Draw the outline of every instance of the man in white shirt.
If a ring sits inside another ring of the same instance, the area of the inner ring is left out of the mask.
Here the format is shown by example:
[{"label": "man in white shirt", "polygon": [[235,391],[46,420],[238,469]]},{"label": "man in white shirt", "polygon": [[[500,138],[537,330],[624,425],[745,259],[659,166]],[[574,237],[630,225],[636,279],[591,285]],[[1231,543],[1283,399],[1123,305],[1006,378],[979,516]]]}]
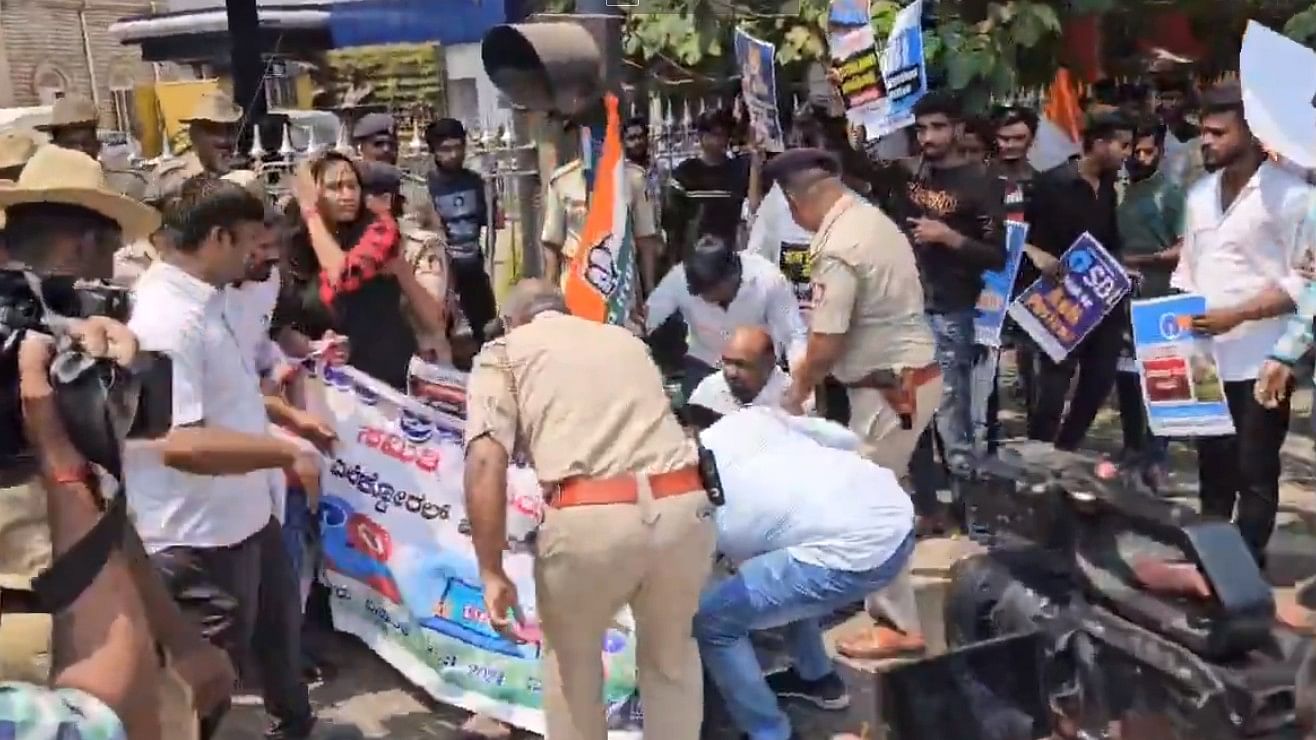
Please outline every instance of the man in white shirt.
[{"label": "man in white shirt", "polygon": [[741,327],[736,330],[722,354],[722,371],[707,376],[686,401],[686,407],[701,407],[720,415],[726,415],[752,405],[779,407],[790,382],[790,376],[778,366],[771,335],[761,327]]},{"label": "man in white shirt", "polygon": [[[818,619],[885,587],[897,576],[913,552],[913,505],[892,472],[858,456],[859,438],[840,425],[810,417],[795,417],[779,409],[754,406],[723,417],[700,435],[701,442],[716,458],[727,503],[715,511],[718,553],[736,568],[734,575],[707,588],[694,619],[694,629],[704,663],[739,730],[752,740],[783,740],[795,737],[776,697],[800,698],[828,710],[848,706],[849,696],[824,646]],[[785,626],[794,666],[765,679],[749,638],[752,631]]]},{"label": "man in white shirt", "polygon": [[779,351],[791,362],[803,356],[807,333],[794,293],[786,279],[774,265],[757,255],[737,252],[722,238],[708,234],[700,239],[683,262],[668,272],[648,299],[645,330],[651,334],[679,311],[689,328],[689,345],[684,364],[683,396],[688,398],[701,381],[717,369],[726,343],[736,328],[749,325],[766,325]]},{"label": "man in white shirt", "polygon": [[1183,251],[1171,281],[1172,287],[1206,297],[1207,313],[1192,320],[1195,330],[1213,336],[1214,351],[1236,435],[1198,439],[1202,513],[1226,519],[1234,518],[1252,553],[1264,567],[1266,546],[1272,532],[1278,504],[1281,447],[1289,424],[1288,398],[1269,409],[1256,401],[1252,390],[1260,368],[1285,329],[1285,316],[1292,312],[1305,282],[1295,269],[1305,247],[1299,238],[1312,190],[1303,180],[1267,161],[1244,119],[1241,92],[1236,84],[1226,84],[1209,91],[1203,99],[1202,134],[1204,160],[1214,173],[1198,181],[1187,197]]},{"label": "man in white shirt", "polygon": [[[229,308],[226,288],[244,277],[250,260],[269,251],[273,234],[266,226],[264,204],[241,186],[210,177],[199,177],[187,182],[167,221],[170,245],[168,260],[154,262],[138,280],[131,327],[144,349],[163,352],[173,361],[173,428],[161,441],[130,446],[125,455],[128,503],[149,555],[184,612],[199,624],[206,639],[228,652],[235,666],[243,666],[252,649],[260,660],[265,706],[275,720],[267,738],[305,738],[315,722],[301,674],[295,579],[284,550],[271,494],[271,470],[304,467],[308,462],[294,443],[271,436],[251,347],[241,339],[243,319]],[[214,735],[223,711],[202,720],[202,737]]]}]

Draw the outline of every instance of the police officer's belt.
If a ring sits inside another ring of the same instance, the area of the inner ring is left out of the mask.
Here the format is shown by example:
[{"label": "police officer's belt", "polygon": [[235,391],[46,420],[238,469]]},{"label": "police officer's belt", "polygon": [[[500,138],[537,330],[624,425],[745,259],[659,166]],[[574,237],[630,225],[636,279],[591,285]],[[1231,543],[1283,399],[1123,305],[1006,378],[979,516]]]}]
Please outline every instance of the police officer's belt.
[{"label": "police officer's belt", "polygon": [[890,369],[875,370],[857,381],[850,383],[846,383],[847,387],[876,389],[880,392],[888,405],[901,416],[903,424],[907,419],[912,425],[912,418],[917,412],[916,390],[940,376],[940,368],[935,362],[920,368],[905,368],[898,372]]},{"label": "police officer's belt", "polygon": [[31,590],[0,588],[0,614],[21,613],[57,613],[67,609],[92,582],[108,561],[112,552],[123,539],[124,529],[128,522],[126,496],[118,495],[110,503],[104,514],[87,535],[77,542],[33,580]]},{"label": "police officer's belt", "polygon": [[[607,478],[575,477],[562,481],[550,496],[548,503],[552,508],[564,508],[580,506],[637,503],[639,499],[639,476],[629,474]],[[692,465],[677,470],[648,476],[648,481],[652,496],[656,499],[696,492],[705,489],[697,466]]]}]

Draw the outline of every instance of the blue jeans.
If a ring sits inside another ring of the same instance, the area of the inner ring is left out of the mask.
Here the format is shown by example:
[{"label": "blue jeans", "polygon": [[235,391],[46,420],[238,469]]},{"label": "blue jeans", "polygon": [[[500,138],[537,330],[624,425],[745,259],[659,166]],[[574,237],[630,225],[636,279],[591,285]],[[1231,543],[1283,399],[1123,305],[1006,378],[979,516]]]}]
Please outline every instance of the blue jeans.
[{"label": "blue jeans", "polygon": [[997,392],[1000,349],[984,346],[976,348],[978,354],[972,369],[971,413],[973,434],[972,439],[973,449],[979,456],[988,454],[996,441],[995,436],[999,433],[998,420],[993,412],[997,410],[992,407],[992,398]]},{"label": "blue jeans", "polygon": [[295,587],[299,595],[298,601],[304,609],[304,605],[300,599],[301,585],[308,547],[314,542],[316,522],[315,518],[309,508],[305,491],[298,487],[290,486],[287,491],[284,522],[282,529],[282,540],[297,581]]},{"label": "blue jeans", "polygon": [[787,641],[796,672],[806,680],[816,680],[833,672],[834,668],[824,646],[819,619],[882,588],[898,574],[912,553],[914,540],[911,534],[894,554],[877,568],[861,572],[843,571],[807,564],[794,559],[784,550],[773,551],[745,561],[734,576],[711,586],[703,595],[693,625],[703,663],[724,698],[730,714],[739,729],[753,740],[788,740],[792,728],[766,681],[749,636],[751,631],[787,626]]},{"label": "blue jeans", "polygon": [[936,359],[943,375],[943,397],[936,416],[936,427],[944,445],[946,462],[953,466],[958,461],[966,460],[972,451],[973,437],[972,405],[973,375],[975,360],[974,329],[974,310],[946,313],[926,313],[934,337]]}]

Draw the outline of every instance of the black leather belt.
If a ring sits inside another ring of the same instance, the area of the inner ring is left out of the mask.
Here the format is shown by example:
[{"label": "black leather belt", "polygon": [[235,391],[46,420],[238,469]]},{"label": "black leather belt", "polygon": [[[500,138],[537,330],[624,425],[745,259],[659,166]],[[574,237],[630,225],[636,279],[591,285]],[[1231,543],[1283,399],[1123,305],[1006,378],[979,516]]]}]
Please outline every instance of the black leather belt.
[{"label": "black leather belt", "polygon": [[[0,589],[0,614],[15,613],[57,613],[68,608],[94,580],[123,539],[124,527],[128,525],[126,497],[120,494],[110,503],[102,517],[83,538],[78,541],[33,580],[31,589]],[[57,491],[49,495],[60,495]]]}]

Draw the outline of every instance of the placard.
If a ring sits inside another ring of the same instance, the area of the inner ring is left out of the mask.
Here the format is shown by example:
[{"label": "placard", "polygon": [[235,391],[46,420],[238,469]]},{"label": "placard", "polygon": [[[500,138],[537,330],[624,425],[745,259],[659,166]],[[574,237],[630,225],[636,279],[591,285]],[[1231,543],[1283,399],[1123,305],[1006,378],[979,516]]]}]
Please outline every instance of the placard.
[{"label": "placard", "polygon": [[1191,318],[1206,313],[1206,298],[1195,293],[1132,301],[1131,311],[1136,363],[1150,427],[1153,435],[1163,437],[1208,436],[1233,434],[1235,430],[1226,399],[1217,361],[1214,356],[1212,338],[1193,331]]}]

